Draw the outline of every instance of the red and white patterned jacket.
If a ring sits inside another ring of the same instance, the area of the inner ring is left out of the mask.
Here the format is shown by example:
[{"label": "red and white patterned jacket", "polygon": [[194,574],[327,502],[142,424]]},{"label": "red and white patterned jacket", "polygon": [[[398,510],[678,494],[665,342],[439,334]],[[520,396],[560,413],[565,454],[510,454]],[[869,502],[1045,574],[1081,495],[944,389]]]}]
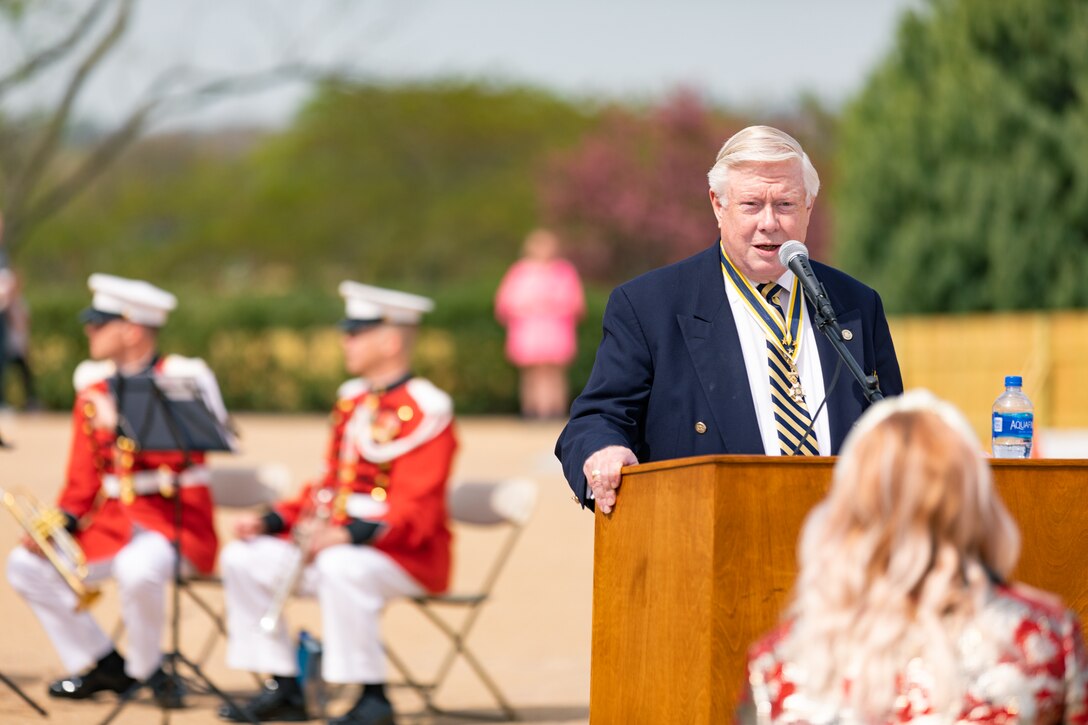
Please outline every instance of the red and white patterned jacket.
[{"label": "red and white patterned jacket", "polygon": [[[898,677],[896,697],[889,723],[990,723],[1015,724],[1088,723],[1088,660],[1080,626],[1074,613],[1041,596],[999,585],[982,611],[969,623],[957,642],[959,663],[968,684],[963,699],[945,712],[936,712],[931,702],[930,683],[934,680],[922,658],[915,658]],[[804,674],[781,654],[781,645],[789,630],[788,622],[764,637],[749,650],[747,677],[736,720],[743,723],[863,723],[854,713],[838,711],[800,695],[796,687]]]}]

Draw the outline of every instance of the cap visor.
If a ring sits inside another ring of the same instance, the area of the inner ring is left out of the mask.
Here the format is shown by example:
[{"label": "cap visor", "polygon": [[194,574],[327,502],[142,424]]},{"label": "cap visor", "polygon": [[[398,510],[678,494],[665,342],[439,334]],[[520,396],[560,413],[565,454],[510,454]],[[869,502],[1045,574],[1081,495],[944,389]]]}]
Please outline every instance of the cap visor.
[{"label": "cap visor", "polygon": [[349,333],[353,333],[376,326],[382,322],[382,320],[370,320],[348,319],[341,319],[337,326],[344,332]]},{"label": "cap visor", "polygon": [[120,319],[121,315],[110,313],[92,308],[83,309],[79,314],[79,321],[83,324],[100,325],[116,319]]}]

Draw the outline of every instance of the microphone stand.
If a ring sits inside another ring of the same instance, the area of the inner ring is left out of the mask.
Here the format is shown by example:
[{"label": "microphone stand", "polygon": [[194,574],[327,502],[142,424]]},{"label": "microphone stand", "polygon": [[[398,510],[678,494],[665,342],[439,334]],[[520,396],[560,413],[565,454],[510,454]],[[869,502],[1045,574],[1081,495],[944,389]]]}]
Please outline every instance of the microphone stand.
[{"label": "microphone stand", "polygon": [[866,375],[856,359],[848,351],[842,339],[842,331],[831,310],[830,304],[822,285],[820,284],[821,299],[811,301],[815,310],[815,324],[826,336],[848,369],[860,385],[869,405],[884,399],[884,395],[880,392],[876,375]]},{"label": "microphone stand", "polygon": [[[191,443],[191,436],[184,430],[175,410],[153,377],[147,377],[150,393],[148,408],[155,407],[162,412],[173,450],[180,452],[183,458],[181,469],[173,473],[174,530],[171,543],[174,551],[171,629],[171,650],[163,655],[161,668],[168,682],[167,687],[177,687],[180,679],[178,672],[179,663],[187,666],[211,693],[215,695],[233,711],[245,713],[235,702],[212,682],[197,663],[186,657],[180,650],[180,592],[183,582],[181,567],[181,533],[182,529],[181,472],[187,469],[191,463],[191,452],[197,448]],[[147,681],[136,684],[120,695],[117,704],[100,725],[107,725],[114,720]],[[118,412],[123,415],[121,400],[124,382],[121,376],[118,387]],[[162,724],[168,725],[170,719],[169,710],[165,705],[161,708]],[[152,414],[143,419],[148,429],[152,424]],[[258,725],[258,721],[247,715],[249,722]],[[138,442],[140,438],[137,432],[133,431],[133,438]],[[201,407],[211,416],[202,402]],[[200,400],[199,394],[195,394],[195,399]]]},{"label": "microphone stand", "polygon": [[867,376],[853,356],[848,351],[842,338],[843,332],[835,316],[834,311],[822,282],[816,277],[809,263],[807,248],[799,241],[791,240],[784,243],[778,250],[779,262],[795,273],[806,296],[814,309],[815,325],[826,335],[833,347],[859,384],[867,400],[871,404],[883,399],[876,376]]}]

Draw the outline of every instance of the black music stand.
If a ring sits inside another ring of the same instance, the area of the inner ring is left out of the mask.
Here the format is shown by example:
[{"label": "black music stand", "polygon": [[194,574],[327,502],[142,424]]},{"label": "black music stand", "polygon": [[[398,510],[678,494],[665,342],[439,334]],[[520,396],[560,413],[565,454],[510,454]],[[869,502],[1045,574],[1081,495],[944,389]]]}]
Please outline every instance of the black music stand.
[{"label": "black music stand", "polygon": [[[232,434],[210,410],[196,381],[190,378],[147,375],[116,378],[115,393],[119,418],[118,435],[128,437],[139,451],[176,451],[182,453],[187,468],[192,452],[233,451]],[[183,583],[181,572],[181,551],[182,511],[180,482],[176,473],[173,480],[174,519],[174,535],[172,541],[175,555],[173,579],[171,631],[171,649],[163,655],[162,671],[174,687],[178,685],[178,664],[185,664],[208,690],[233,709],[243,711],[207,677],[198,664],[187,658],[180,650],[180,590]],[[111,722],[147,682],[139,682],[121,695],[116,706],[103,721],[102,725]],[[169,723],[169,708],[162,706],[162,723]]]},{"label": "black music stand", "polygon": [[45,710],[19,688],[18,685],[5,675],[0,672],[0,681],[9,687],[14,693],[35,710],[43,717],[49,718],[47,711]]}]

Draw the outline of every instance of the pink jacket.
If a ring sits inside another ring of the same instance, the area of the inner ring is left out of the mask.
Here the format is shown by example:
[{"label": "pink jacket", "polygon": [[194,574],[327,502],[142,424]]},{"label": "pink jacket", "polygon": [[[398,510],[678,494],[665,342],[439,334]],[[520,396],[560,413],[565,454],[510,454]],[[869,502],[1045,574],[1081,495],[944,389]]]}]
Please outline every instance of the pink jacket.
[{"label": "pink jacket", "polygon": [[571,263],[562,259],[539,261],[523,259],[511,266],[500,284],[495,301],[496,319],[507,328],[506,352],[508,359],[518,367],[545,364],[567,365],[572,361],[576,351],[575,328],[585,311],[584,294],[577,271]]}]

